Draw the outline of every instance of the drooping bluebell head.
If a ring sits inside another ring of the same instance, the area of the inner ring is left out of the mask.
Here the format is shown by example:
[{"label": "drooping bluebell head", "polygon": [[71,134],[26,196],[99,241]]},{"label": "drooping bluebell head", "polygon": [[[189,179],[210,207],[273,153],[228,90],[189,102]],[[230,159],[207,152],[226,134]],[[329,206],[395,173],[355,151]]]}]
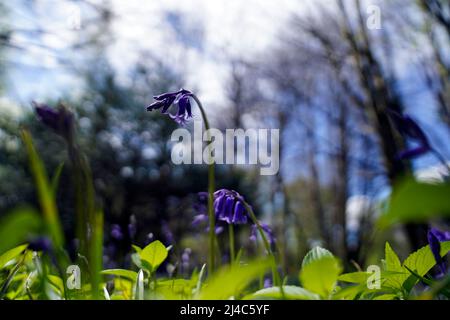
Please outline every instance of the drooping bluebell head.
[{"label": "drooping bluebell head", "polygon": [[[179,91],[166,93],[153,97],[156,101],[147,107],[147,111],[151,111],[161,109],[161,113],[169,115],[173,120],[179,124],[183,125],[187,121],[192,118],[192,110],[190,100],[193,94],[189,91],[184,89],[180,89]],[[178,111],[174,114],[169,113],[169,109],[174,104],[178,106]]]},{"label": "drooping bluebell head", "polygon": [[441,270],[442,274],[446,274],[446,264],[444,260],[442,258],[440,252],[440,248],[441,248],[440,244],[441,242],[450,241],[450,232],[443,232],[435,228],[431,228],[428,232],[427,236],[430,247],[437,264]]},{"label": "drooping bluebell head", "polygon": [[226,222],[228,224],[246,224],[248,220],[248,214],[246,209],[244,205],[245,200],[239,193],[233,190],[222,189],[214,192],[214,209],[217,220]]},{"label": "drooping bluebell head", "polygon": [[401,114],[395,111],[388,109],[388,113],[394,124],[396,128],[399,132],[405,138],[415,142],[417,145],[402,151],[396,157],[401,160],[412,159],[427,153],[431,150],[431,146],[428,139],[426,135],[416,121],[406,114]]},{"label": "drooping bluebell head", "polygon": [[[274,234],[272,230],[269,226],[268,224],[260,222],[261,227],[267,236],[270,244],[274,244],[276,240]],[[251,227],[250,240],[255,242],[257,241],[258,229],[257,225],[253,224]]]},{"label": "drooping bluebell head", "polygon": [[59,104],[57,108],[51,108],[44,104],[40,104],[32,101],[36,113],[41,122],[45,125],[53,130],[58,134],[67,139],[71,136],[74,126],[74,118],[73,113],[68,110],[63,104]]}]

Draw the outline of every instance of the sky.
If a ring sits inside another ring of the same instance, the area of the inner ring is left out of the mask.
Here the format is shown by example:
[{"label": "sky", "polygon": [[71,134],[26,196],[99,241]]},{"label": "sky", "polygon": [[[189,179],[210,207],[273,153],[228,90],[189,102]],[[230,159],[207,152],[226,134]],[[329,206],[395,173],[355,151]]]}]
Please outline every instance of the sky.
[{"label": "sky", "polygon": [[[227,73],[226,57],[231,56],[247,57],[260,52],[274,42],[277,32],[292,12],[306,9],[309,1],[287,0],[207,0],[196,0],[132,1],[110,0],[110,6],[115,14],[111,29],[114,38],[105,53],[123,81],[127,80],[127,72],[141,56],[142,50],[150,50],[155,54],[176,65],[187,74],[187,85],[191,84],[197,86],[200,94],[206,103],[223,99],[222,86]],[[58,58],[75,59],[66,49],[82,37],[83,27],[90,18],[89,6],[74,2],[51,0],[36,1],[32,9],[28,6],[9,5],[12,24],[15,29],[25,29],[42,28],[50,32],[43,34],[26,34],[18,32],[13,35],[12,43],[20,47],[25,47],[27,52],[14,50],[14,63],[9,65],[12,84],[8,92],[11,99],[22,103],[36,97],[58,97],[62,92],[76,94],[80,83],[58,62]],[[90,0],[93,4],[103,2]]]}]

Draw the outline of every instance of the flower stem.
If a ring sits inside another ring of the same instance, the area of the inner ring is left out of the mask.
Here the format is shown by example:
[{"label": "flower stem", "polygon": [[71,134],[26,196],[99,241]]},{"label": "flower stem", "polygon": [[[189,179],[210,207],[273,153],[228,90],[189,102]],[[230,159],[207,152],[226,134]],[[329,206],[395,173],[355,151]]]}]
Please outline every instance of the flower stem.
[{"label": "flower stem", "polygon": [[276,259],[271,249],[270,244],[259,221],[256,217],[250,205],[249,205],[244,201],[244,205],[252,221],[257,227],[263,241],[264,246],[269,257],[272,265],[272,274],[273,284],[276,286],[280,286],[280,290],[283,296],[284,296],[284,294],[281,281],[281,277],[277,269],[277,266]]},{"label": "flower stem", "polygon": [[[215,229],[215,217],[213,207],[215,184],[215,166],[211,159],[211,149],[210,144],[208,146],[209,150],[208,173],[208,206],[209,228],[209,253],[208,274],[210,275],[214,272],[215,266],[215,244],[216,240]],[[205,129],[207,133],[207,138],[209,142],[211,139],[209,130],[210,128],[209,123],[204,109],[200,101],[196,95],[192,95],[200,110]]]},{"label": "flower stem", "polygon": [[230,223],[229,226],[229,237],[230,255],[230,263],[233,264],[234,264],[235,256],[235,251],[234,234],[234,227],[232,223]]}]

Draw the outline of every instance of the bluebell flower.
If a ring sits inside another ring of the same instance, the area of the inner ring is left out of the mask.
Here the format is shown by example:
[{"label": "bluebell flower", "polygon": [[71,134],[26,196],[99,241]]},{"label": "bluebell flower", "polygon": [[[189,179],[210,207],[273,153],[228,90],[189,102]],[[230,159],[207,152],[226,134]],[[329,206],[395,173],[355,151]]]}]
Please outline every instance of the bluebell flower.
[{"label": "bluebell flower", "polygon": [[269,288],[273,286],[271,278],[265,278],[264,281],[264,285],[263,283],[264,288]]},{"label": "bluebell flower", "polygon": [[47,237],[39,237],[30,241],[28,245],[28,249],[33,251],[37,251],[48,252],[52,249],[52,244],[51,240]]},{"label": "bluebell flower", "polygon": [[445,261],[442,258],[440,252],[440,248],[441,248],[440,244],[441,242],[450,241],[450,232],[443,232],[435,228],[431,228],[428,232],[427,236],[430,248],[432,252],[437,264],[439,267],[442,274],[445,274],[447,269]]},{"label": "bluebell flower", "polygon": [[[178,90],[180,91],[166,93],[153,97],[156,101],[147,107],[147,111],[151,111],[161,109],[161,113],[169,115],[173,120],[179,124],[183,124],[187,121],[192,118],[192,110],[191,106],[190,99],[193,95],[190,91],[183,89]],[[178,106],[178,111],[174,114],[170,114],[169,111],[170,107],[174,104]]]},{"label": "bluebell flower", "polygon": [[222,189],[214,192],[214,209],[217,220],[226,222],[228,224],[246,224],[248,220],[248,216],[247,211],[244,205],[244,198],[237,192],[233,190]]},{"label": "bluebell flower", "polygon": [[136,219],[134,215],[131,215],[129,221],[128,227],[128,231],[130,239],[134,239],[136,235],[137,231],[137,223]]},{"label": "bluebell flower", "polygon": [[122,240],[124,236],[123,235],[121,227],[117,224],[113,224],[112,226],[111,224],[111,231],[110,233],[112,238],[116,240]]},{"label": "bluebell flower", "polygon": [[163,221],[161,226],[161,230],[163,234],[163,235],[168,243],[169,244],[174,244],[175,242],[173,234],[167,222],[165,221]]},{"label": "bluebell flower", "polygon": [[427,153],[432,150],[431,146],[427,137],[423,130],[420,127],[415,120],[412,119],[409,115],[405,114],[401,114],[395,111],[388,109],[388,113],[390,116],[396,128],[402,136],[406,139],[412,140],[417,143],[417,145],[402,151],[396,157],[401,160],[412,159]]},{"label": "bluebell flower", "polygon": [[[268,238],[268,240],[270,244],[274,244],[276,240],[274,234],[272,230],[269,226],[268,224],[260,222],[261,227],[262,229],[266,234]],[[253,224],[251,227],[250,240],[256,242],[258,233],[258,229],[257,225]]]},{"label": "bluebell flower", "polygon": [[45,125],[50,128],[56,133],[62,136],[67,139],[71,136],[74,126],[74,118],[73,113],[68,110],[65,106],[61,104],[56,108],[51,108],[44,104],[40,104],[32,101],[36,113],[41,122]]}]

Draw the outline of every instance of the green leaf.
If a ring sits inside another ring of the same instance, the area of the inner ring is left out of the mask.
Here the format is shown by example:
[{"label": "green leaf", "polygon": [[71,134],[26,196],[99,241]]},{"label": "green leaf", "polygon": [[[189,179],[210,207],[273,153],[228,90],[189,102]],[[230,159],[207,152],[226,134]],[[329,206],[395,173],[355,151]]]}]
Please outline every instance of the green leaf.
[{"label": "green leaf", "polygon": [[268,269],[271,265],[269,260],[257,260],[242,266],[236,264],[225,266],[216,272],[212,277],[203,287],[198,297],[199,300],[221,300],[228,299],[231,297],[240,295],[245,288],[254,280],[256,279]]},{"label": "green leaf", "polygon": [[384,285],[388,287],[400,289],[405,279],[404,278],[405,274],[404,269],[397,255],[391,247],[387,241],[385,247],[385,263],[386,271],[392,274],[385,274],[384,278]]},{"label": "green leaf", "polygon": [[25,144],[28,156],[30,168],[34,179],[41,208],[54,245],[59,248],[63,246],[64,242],[64,238],[62,228],[57,209],[51,184],[50,183],[44,166],[40,157],[34,147],[30,133],[24,129],[22,132],[22,138]]},{"label": "green leaf", "polygon": [[[427,245],[408,256],[403,265],[416,272],[419,276],[423,276],[429,272],[432,267],[436,264],[436,262],[429,245]],[[441,245],[441,251],[440,249],[441,256],[445,256],[450,250],[450,241],[446,242],[442,242]],[[409,273],[406,269],[406,279],[409,275]]]},{"label": "green leaf", "polygon": [[302,268],[314,261],[320,260],[324,257],[334,257],[332,253],[326,249],[318,246],[309,251],[305,256],[302,262]]},{"label": "green leaf", "polygon": [[102,268],[103,256],[103,212],[99,210],[95,212],[95,215],[92,220],[92,227],[91,225],[92,233],[91,240],[89,244],[90,248],[89,252],[90,256],[90,276],[93,295],[94,299],[98,299],[100,295],[100,288],[101,278],[100,273]]},{"label": "green leaf", "polygon": [[141,262],[150,272],[154,272],[159,266],[168,256],[168,252],[166,248],[160,241],[156,240],[151,243],[144,248],[139,254]]},{"label": "green leaf", "polygon": [[42,220],[38,213],[32,209],[28,208],[19,208],[12,211],[0,219],[0,233],[1,237],[0,246],[0,254],[21,244],[27,241],[30,236],[39,232],[42,228]]},{"label": "green leaf", "polygon": [[284,285],[283,288],[284,297],[282,294],[279,287],[264,288],[254,293],[243,298],[245,299],[276,299],[299,300],[318,300],[320,299],[319,295],[311,292],[301,287],[288,285]]},{"label": "green leaf", "polygon": [[348,273],[340,275],[338,278],[339,281],[351,283],[359,283],[357,284],[367,283],[367,278],[372,274],[368,272],[355,272],[351,273]]},{"label": "green leaf", "polygon": [[386,242],[385,247],[385,252],[386,270],[389,271],[398,272],[402,272],[402,265],[397,255],[393,250],[388,242]]},{"label": "green leaf", "polygon": [[300,272],[300,280],[304,288],[308,290],[318,294],[323,298],[328,298],[334,287],[342,270],[342,268],[338,260],[332,256],[324,255],[320,259],[309,262],[304,266],[302,268]]},{"label": "green leaf", "polygon": [[0,256],[0,269],[1,269],[9,262],[13,260],[19,256],[27,247],[28,246],[26,243],[25,245],[21,245],[12,249],[9,250]]},{"label": "green leaf", "polygon": [[411,178],[403,181],[396,186],[391,196],[388,211],[380,218],[379,222],[381,227],[386,227],[395,223],[402,222],[426,222],[433,218],[450,216],[450,203],[449,199],[450,191],[450,183],[429,183],[419,182]]},{"label": "green leaf", "polygon": [[136,300],[144,300],[144,274],[142,268],[138,273],[136,279],[135,291],[134,298]]},{"label": "green leaf", "polygon": [[101,271],[101,274],[106,275],[111,275],[125,278],[129,279],[133,281],[137,278],[137,272],[131,270],[121,269],[109,269]]}]

